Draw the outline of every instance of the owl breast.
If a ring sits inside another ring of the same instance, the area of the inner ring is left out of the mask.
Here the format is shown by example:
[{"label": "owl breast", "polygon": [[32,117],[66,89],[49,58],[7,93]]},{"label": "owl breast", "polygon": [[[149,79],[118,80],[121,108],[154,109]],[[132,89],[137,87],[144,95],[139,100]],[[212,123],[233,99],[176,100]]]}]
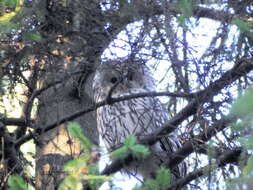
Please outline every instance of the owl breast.
[{"label": "owl breast", "polygon": [[[134,135],[138,137],[144,137],[151,134],[154,131],[161,127],[168,118],[162,104],[159,100],[155,98],[146,97],[142,98],[127,100],[116,103],[112,105],[107,105],[98,109],[97,114],[99,115],[98,120],[98,130],[101,135],[107,149],[110,152],[114,150],[120,146],[129,135]],[[180,146],[177,140],[175,135],[171,134],[170,135],[162,139],[150,147],[151,155],[145,161],[139,162],[134,162],[129,166],[124,168],[125,172],[132,175],[139,174],[145,178],[150,178],[152,173],[166,160],[167,160],[169,155],[173,152]]]},{"label": "owl breast", "polygon": [[158,128],[167,120],[167,116],[164,114],[165,112],[163,107],[158,99],[147,97],[143,97],[145,98],[140,98],[128,100],[123,101],[102,107],[97,110],[98,118],[98,129],[106,145],[107,149],[112,150],[114,149],[123,143],[126,137],[130,135],[134,135],[138,137],[143,137],[151,133]]}]

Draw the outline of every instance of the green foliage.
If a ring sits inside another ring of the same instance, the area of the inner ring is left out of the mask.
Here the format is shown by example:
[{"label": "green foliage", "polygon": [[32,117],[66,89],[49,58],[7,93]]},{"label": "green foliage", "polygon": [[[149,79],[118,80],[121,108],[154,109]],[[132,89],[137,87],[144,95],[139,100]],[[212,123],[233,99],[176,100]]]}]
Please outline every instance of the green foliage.
[{"label": "green foliage", "polygon": [[127,147],[131,147],[135,145],[137,141],[135,136],[130,136],[126,138],[124,142],[124,145]]},{"label": "green foliage", "polygon": [[82,184],[80,180],[78,180],[78,178],[74,176],[70,175],[69,177],[68,175],[60,185],[58,189],[59,190],[68,190],[72,189],[75,190],[73,189],[78,190],[82,190],[83,186],[82,188]]},{"label": "green foliage", "polygon": [[[242,96],[238,98],[232,106],[230,113],[231,116],[241,118],[239,119],[241,120],[236,123],[232,124],[232,129],[240,132],[247,131],[251,131],[252,126],[253,112],[253,88],[248,88]],[[239,138],[239,140],[245,148],[249,149],[253,149],[253,134],[249,133],[246,132],[247,136],[246,136]]]},{"label": "green foliage", "polygon": [[64,169],[67,173],[68,175],[63,181],[60,185],[58,189],[61,190],[67,190],[71,189],[75,190],[79,190],[83,189],[83,185],[84,181],[89,184],[90,188],[95,190],[96,189],[105,181],[111,180],[111,177],[99,175],[99,173],[97,165],[97,161],[94,157],[93,150],[94,145],[90,142],[88,138],[83,135],[83,131],[78,123],[71,122],[67,127],[68,131],[72,137],[77,138],[80,142],[84,151],[84,153],[79,157],[68,162],[64,165]]},{"label": "green foliage", "polygon": [[68,172],[69,173],[73,173],[73,172],[75,173],[76,172],[76,168],[78,168],[82,167],[85,163],[84,163],[87,159],[88,158],[83,156],[85,155],[82,155],[82,156],[76,159],[68,161],[64,166],[64,170]]},{"label": "green foliage", "polygon": [[233,24],[234,24],[239,28],[241,32],[246,33],[249,38],[253,39],[253,21],[248,21],[246,22],[240,19],[237,18],[233,20],[232,23]]},{"label": "green foliage", "polygon": [[170,172],[169,170],[164,168],[160,168],[157,172],[156,180],[157,182],[161,188],[162,189],[166,189],[166,188],[170,183],[171,185],[171,177],[172,177]]},{"label": "green foliage", "polygon": [[71,136],[76,138],[80,141],[82,146],[83,146],[84,149],[88,149],[90,151],[92,147],[92,144],[88,138],[83,135],[83,132],[79,124],[74,122],[70,122],[68,125],[68,132],[69,132]]},{"label": "green foliage", "polygon": [[144,159],[148,157],[150,153],[148,148],[143,145],[137,144],[136,144],[137,142],[136,137],[132,136],[130,136],[126,138],[124,142],[124,145],[111,153],[112,158],[117,159],[123,159],[129,155],[130,154],[132,154],[133,157],[139,159]]},{"label": "green foliage", "polygon": [[[240,132],[248,130],[252,127],[253,109],[253,88],[250,88],[245,91],[245,94],[238,98],[232,106],[230,113],[231,116],[241,118],[239,119],[241,120],[236,123],[232,124],[232,129]],[[239,140],[245,148],[249,148],[253,149],[253,134],[249,133],[248,134],[248,135],[244,137],[239,138]]]},{"label": "green foliage", "polygon": [[252,178],[253,180],[253,156],[250,156],[248,159],[246,166],[244,166],[241,175],[239,177],[232,179],[226,181],[227,187],[228,190],[241,189],[241,187],[245,187],[242,189],[252,189],[253,183]]},{"label": "green foliage", "polygon": [[11,20],[17,13],[20,9],[21,11],[21,6],[23,2],[22,0],[0,0],[0,23],[2,22],[6,22]]},{"label": "green foliage", "polygon": [[232,23],[233,24],[235,24],[240,30],[244,31],[248,31],[252,30],[252,22],[251,24],[244,21],[240,19],[237,18],[233,20]]},{"label": "green foliage", "polygon": [[182,13],[181,15],[177,17],[179,23],[184,24],[193,14],[193,9],[192,2],[188,0],[179,0],[177,5],[177,9]]},{"label": "green foliage", "polygon": [[15,9],[18,4],[19,6],[19,0],[0,0],[0,3],[1,7],[13,9]]},{"label": "green foliage", "polygon": [[253,150],[253,134],[249,134],[248,136],[242,137],[241,137],[238,139],[241,144],[242,144],[244,148]]},{"label": "green foliage", "polygon": [[217,154],[215,149],[213,148],[215,145],[214,141],[212,140],[210,140],[207,145],[208,146],[207,150],[207,154],[209,159],[215,157],[216,153]]},{"label": "green foliage", "polygon": [[111,153],[112,158],[119,159],[123,159],[127,157],[130,153],[130,151],[126,148],[128,147],[125,146],[121,147],[112,152]]},{"label": "green foliage", "polygon": [[134,190],[164,190],[168,188],[168,187],[171,183],[171,178],[172,176],[170,171],[164,168],[161,168],[156,171],[156,178],[154,179],[150,179],[145,181],[144,185],[141,187],[135,187]]},{"label": "green foliage", "polygon": [[[253,151],[253,134],[248,131],[252,131],[253,107],[253,88],[248,88],[242,96],[238,98],[232,106],[231,110],[230,111],[230,116],[232,116],[240,118],[240,120],[236,123],[232,124],[232,129],[237,131],[238,132],[242,132],[246,134],[245,136],[238,138],[239,141],[244,148],[246,153],[247,150]],[[250,156],[248,159],[246,154],[242,154],[241,159],[242,161],[242,172],[240,176],[236,178],[231,179],[226,182],[227,184],[227,189],[238,189],[242,186],[246,188],[243,189],[250,189],[253,185],[253,156]],[[246,158],[247,161],[246,166],[243,162]]]},{"label": "green foliage", "polygon": [[8,33],[12,31],[10,30],[19,30],[22,26],[21,24],[8,21],[4,21],[0,22],[0,33]]},{"label": "green foliage", "polygon": [[246,178],[251,179],[249,180],[253,179],[253,156],[250,156],[248,159],[247,164],[243,169],[243,176]]},{"label": "green foliage", "polygon": [[90,188],[95,190],[96,189],[105,181],[111,180],[111,177],[106,176],[98,175],[98,169],[96,164],[94,164],[90,163],[91,155],[90,153],[85,153],[87,154],[82,154],[79,158],[72,160],[68,162],[64,165],[64,168],[68,175],[60,185],[58,189],[59,190],[71,189],[76,190],[83,189],[83,183],[85,180],[87,184],[88,183]]},{"label": "green foliage", "polygon": [[231,109],[230,114],[233,115],[240,117],[244,119],[248,118],[253,116],[253,88],[248,88],[250,89],[247,89],[243,96],[240,97],[236,100]]},{"label": "green foliage", "polygon": [[28,184],[26,183],[25,182],[21,176],[19,176],[13,175],[9,177],[8,182],[9,189],[7,190],[28,190]]},{"label": "green foliage", "polygon": [[149,180],[148,180],[144,183],[144,187],[140,188],[143,190],[158,190],[159,186],[157,182],[156,181],[156,180],[151,179]]},{"label": "green foliage", "polygon": [[148,148],[142,145],[137,145],[139,144],[132,146],[131,148],[131,152],[134,157],[138,159],[144,159],[148,157],[150,153]]},{"label": "green foliage", "polygon": [[24,34],[23,38],[24,42],[36,41],[37,42],[41,41],[43,39],[41,35],[37,32],[28,32]]}]

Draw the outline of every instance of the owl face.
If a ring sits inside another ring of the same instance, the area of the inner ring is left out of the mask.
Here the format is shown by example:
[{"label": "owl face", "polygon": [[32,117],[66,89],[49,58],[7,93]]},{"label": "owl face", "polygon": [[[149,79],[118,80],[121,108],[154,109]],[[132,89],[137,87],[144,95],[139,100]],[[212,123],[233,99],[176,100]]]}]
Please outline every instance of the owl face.
[{"label": "owl face", "polygon": [[130,93],[135,91],[139,92],[144,90],[148,91],[153,90],[153,80],[149,73],[148,68],[143,64],[138,63],[122,62],[106,62],[101,65],[97,70],[94,79],[93,87],[95,99],[100,101],[106,98],[111,88],[116,85],[116,86],[112,93],[112,96],[115,96],[123,94]]}]

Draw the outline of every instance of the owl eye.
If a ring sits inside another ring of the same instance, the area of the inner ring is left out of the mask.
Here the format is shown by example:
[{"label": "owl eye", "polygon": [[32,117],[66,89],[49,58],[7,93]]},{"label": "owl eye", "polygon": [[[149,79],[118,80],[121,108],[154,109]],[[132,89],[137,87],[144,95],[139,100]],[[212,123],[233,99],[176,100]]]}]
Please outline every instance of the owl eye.
[{"label": "owl eye", "polygon": [[110,80],[111,83],[114,84],[119,80],[115,77],[112,77]]}]

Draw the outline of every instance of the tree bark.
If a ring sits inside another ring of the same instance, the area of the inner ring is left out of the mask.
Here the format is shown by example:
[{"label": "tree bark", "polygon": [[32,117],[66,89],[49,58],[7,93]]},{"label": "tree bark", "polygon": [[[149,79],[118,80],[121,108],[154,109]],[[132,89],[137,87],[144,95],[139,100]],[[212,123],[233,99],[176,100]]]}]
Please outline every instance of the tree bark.
[{"label": "tree bark", "polygon": [[[95,1],[74,1],[66,7],[58,5],[53,5],[48,13],[46,22],[42,32],[50,37],[44,50],[47,54],[40,59],[40,65],[45,71],[40,73],[40,81],[41,87],[46,89],[39,95],[39,103],[37,123],[36,127],[41,128],[40,135],[37,139],[36,160],[36,189],[47,190],[56,189],[64,177],[63,165],[69,160],[79,156],[81,154],[80,143],[72,138],[66,129],[68,122],[64,123],[49,131],[43,131],[43,127],[62,119],[74,112],[83,109],[92,105],[91,93],[92,77],[92,70],[98,62],[108,40],[108,37],[103,34],[104,28],[102,24],[96,22],[100,15],[99,9]],[[79,123],[84,133],[94,144],[98,144],[98,135],[96,125],[95,113],[91,112],[73,120]],[[62,17],[71,14],[72,21],[71,26],[67,26],[62,22],[67,22],[68,18]],[[63,20],[52,19],[56,15]],[[63,16],[60,11],[65,11]],[[82,5],[79,9],[77,5]],[[88,9],[80,9],[85,7]],[[73,12],[70,8],[74,8]],[[54,28],[49,28],[53,25]]]}]

